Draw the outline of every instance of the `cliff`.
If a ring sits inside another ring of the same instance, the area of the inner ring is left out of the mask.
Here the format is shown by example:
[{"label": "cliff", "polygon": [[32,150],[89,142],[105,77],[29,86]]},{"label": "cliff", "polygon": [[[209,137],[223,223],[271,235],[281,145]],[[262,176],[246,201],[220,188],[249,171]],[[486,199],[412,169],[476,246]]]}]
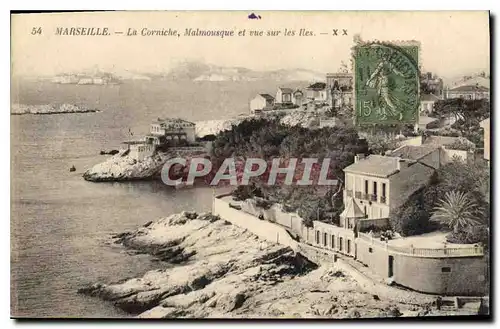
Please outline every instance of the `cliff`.
[{"label": "cliff", "polygon": [[248,231],[233,225],[210,214],[198,214],[184,211],[148,224],[134,231],[115,235],[114,241],[139,252],[153,255],[165,263],[165,268],[147,272],[142,277],[120,280],[115,283],[93,283],[79,289],[80,293],[101,298],[114,303],[117,307],[143,318],[276,318],[281,317],[306,318],[346,318],[433,315],[432,307],[393,302],[363,291],[353,278],[333,266],[320,268],[289,248],[262,240]]}]

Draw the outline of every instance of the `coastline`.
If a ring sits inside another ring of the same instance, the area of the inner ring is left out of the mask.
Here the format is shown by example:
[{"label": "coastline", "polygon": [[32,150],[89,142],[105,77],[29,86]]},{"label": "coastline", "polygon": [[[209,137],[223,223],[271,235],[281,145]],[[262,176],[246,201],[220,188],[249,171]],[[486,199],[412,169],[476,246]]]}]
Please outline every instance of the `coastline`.
[{"label": "coastline", "polygon": [[158,152],[141,160],[136,160],[129,155],[124,153],[127,151],[122,149],[116,154],[104,161],[95,165],[91,168],[85,171],[82,176],[86,181],[95,182],[115,182],[126,181],[149,180],[154,179],[160,176],[163,165],[167,160],[179,156],[184,157],[188,157],[196,155],[202,156],[207,153],[202,151],[178,150],[173,149],[166,152]]},{"label": "coastline", "polygon": [[165,268],[148,272],[139,277],[126,279],[120,278],[114,283],[96,282],[78,289],[79,293],[111,301],[116,307],[141,318],[269,318],[273,317],[296,318],[372,318],[410,316],[465,315],[476,314],[469,310],[463,309],[454,311],[443,309],[439,310],[427,303],[420,304],[399,302],[366,292],[350,274],[334,263],[329,266],[315,264],[289,247],[261,239],[248,230],[239,227],[209,213],[200,214],[185,211],[146,224],[132,232],[124,232],[111,237],[114,243],[120,244],[125,248],[152,255],[160,262],[165,263]]}]

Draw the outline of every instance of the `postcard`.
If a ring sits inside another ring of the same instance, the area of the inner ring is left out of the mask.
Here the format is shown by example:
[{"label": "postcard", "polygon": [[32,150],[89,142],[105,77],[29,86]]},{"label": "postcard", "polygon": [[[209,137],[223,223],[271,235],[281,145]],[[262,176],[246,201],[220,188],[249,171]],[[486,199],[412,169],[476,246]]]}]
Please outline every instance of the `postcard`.
[{"label": "postcard", "polygon": [[106,11],[88,12],[11,13],[11,314],[12,318],[309,319],[401,319],[470,317],[480,321],[491,317],[490,304],[490,17],[487,11]]}]

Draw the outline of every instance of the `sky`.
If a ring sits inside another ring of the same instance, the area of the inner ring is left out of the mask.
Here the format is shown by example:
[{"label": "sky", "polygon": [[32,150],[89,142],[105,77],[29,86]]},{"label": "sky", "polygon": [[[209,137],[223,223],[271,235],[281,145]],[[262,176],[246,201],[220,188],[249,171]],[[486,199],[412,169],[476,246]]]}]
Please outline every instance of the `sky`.
[{"label": "sky", "polygon": [[[322,72],[336,72],[342,61],[349,63],[354,34],[359,34],[363,40],[397,41],[402,40],[418,40],[421,44],[421,65],[423,70],[434,72],[443,77],[454,77],[481,71],[489,72],[490,53],[489,18],[487,11],[397,12],[393,11],[367,12],[323,12],[319,11],[303,12],[256,12],[262,19],[247,19],[249,12],[238,11],[226,12],[170,12],[155,11],[147,12],[61,13],[51,14],[33,14],[13,15],[11,23],[12,75],[38,76],[80,71],[94,68],[114,72],[131,71],[149,73],[167,72],[181,61],[199,61],[214,65],[244,67],[255,70],[268,70],[301,68]],[[112,35],[106,36],[59,36],[54,34],[58,27],[66,28],[81,27],[108,28]],[[188,37],[183,35],[186,28],[218,30],[235,30],[236,37]],[[139,35],[142,29],[171,29],[180,31],[181,37],[151,36],[126,36],[128,28],[136,29]],[[249,36],[249,30],[269,31],[267,30],[285,31],[295,30],[295,36]],[[315,36],[297,36],[301,28],[313,32]],[[246,29],[246,36],[237,36],[238,31]],[[31,34],[38,26],[42,30],[41,34]],[[338,29],[338,36],[333,36],[333,29]],[[347,30],[347,36],[341,34],[343,29]]]}]

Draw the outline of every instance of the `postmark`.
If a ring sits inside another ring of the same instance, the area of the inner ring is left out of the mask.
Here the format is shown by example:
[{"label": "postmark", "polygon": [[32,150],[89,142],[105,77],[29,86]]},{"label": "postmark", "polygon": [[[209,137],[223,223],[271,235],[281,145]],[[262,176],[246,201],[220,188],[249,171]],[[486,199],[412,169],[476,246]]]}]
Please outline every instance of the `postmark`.
[{"label": "postmark", "polygon": [[357,45],[354,49],[355,105],[355,119],[357,125],[390,124],[412,124],[417,123],[420,100],[419,89],[419,71],[418,67],[419,57],[419,44],[410,42],[403,44],[371,42]]}]

